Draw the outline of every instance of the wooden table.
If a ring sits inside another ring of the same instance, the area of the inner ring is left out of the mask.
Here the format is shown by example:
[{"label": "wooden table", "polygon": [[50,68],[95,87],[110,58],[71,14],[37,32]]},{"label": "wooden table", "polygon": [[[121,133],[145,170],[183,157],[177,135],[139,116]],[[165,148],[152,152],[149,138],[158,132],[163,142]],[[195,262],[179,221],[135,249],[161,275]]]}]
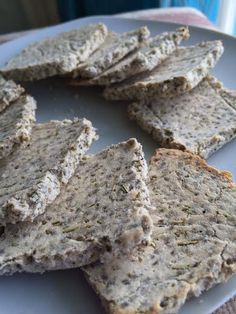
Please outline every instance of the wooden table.
[{"label": "wooden table", "polygon": [[[236,314],[236,295],[235,297],[231,299],[227,302],[225,304],[212,314]],[[34,31],[32,30],[28,31],[26,31],[14,33],[2,35],[0,35],[0,44],[20,37],[29,33],[30,32]],[[201,313],[197,313],[195,314],[199,314]]]}]

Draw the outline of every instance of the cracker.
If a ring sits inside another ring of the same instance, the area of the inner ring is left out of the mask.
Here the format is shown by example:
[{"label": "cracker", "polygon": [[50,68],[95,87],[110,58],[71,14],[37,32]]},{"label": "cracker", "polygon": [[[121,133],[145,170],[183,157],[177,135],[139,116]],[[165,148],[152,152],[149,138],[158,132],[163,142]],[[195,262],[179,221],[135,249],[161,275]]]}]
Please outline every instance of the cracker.
[{"label": "cracker", "polygon": [[196,86],[209,72],[216,64],[223,52],[223,46],[221,41],[210,41],[201,43],[193,46],[181,47],[164,60],[161,64],[151,71],[145,72],[119,83],[110,86],[105,89],[104,94],[105,98],[112,100],[133,99],[149,99],[159,97],[174,97],[177,95],[187,92]]},{"label": "cracker", "polygon": [[5,80],[0,74],[0,112],[4,110],[10,103],[14,101],[24,92],[24,88],[17,84],[11,80]]},{"label": "cracker", "polygon": [[89,59],[83,64],[82,64],[74,71],[73,76],[76,77],[78,76],[82,78],[93,78],[97,76],[110,67],[118,62],[124,57],[131,52],[140,46],[140,44],[148,38],[150,33],[147,27],[142,27],[133,31],[120,34],[114,33],[110,33],[101,47],[91,55]]},{"label": "cracker", "polygon": [[108,85],[122,81],[130,77],[145,71],[151,71],[171,54],[175,51],[182,41],[189,38],[189,32],[187,27],[182,27],[173,32],[166,32],[149,39],[141,48],[129,55],[94,79],[85,83],[92,85]]},{"label": "cracker", "polygon": [[19,147],[19,144],[29,141],[31,136],[31,132],[36,120],[35,116],[36,104],[35,100],[30,96],[22,95],[2,112],[0,114],[0,159],[1,159],[9,155],[15,149]]},{"label": "cracker", "polygon": [[7,225],[2,234],[0,248],[1,252],[0,261],[0,274],[11,274],[17,271],[42,272],[48,270],[71,268],[88,264],[104,255],[116,255],[121,252],[128,252],[143,240],[149,240],[151,229],[151,221],[147,210],[149,206],[149,196],[145,181],[147,173],[147,167],[145,162],[141,145],[131,138],[129,141],[114,145],[95,155],[85,157],[80,163],[74,175],[66,186],[64,186],[59,196],[52,204],[48,206],[44,214],[38,217],[31,223],[22,222],[15,225]]},{"label": "cracker", "polygon": [[0,167],[0,224],[13,223],[26,220],[32,221],[38,215],[43,213],[47,205],[53,202],[53,201],[60,192],[62,185],[67,183],[70,178],[73,174],[79,162],[81,157],[89,147],[96,136],[93,128],[91,124],[87,119],[77,120],[52,121],[42,124],[38,124],[32,129],[31,140],[27,145],[22,145],[6,159],[2,160]]},{"label": "cracker", "polygon": [[[133,103],[128,108],[129,117],[133,119],[159,143],[163,147],[176,148],[184,150],[188,150],[201,156],[207,158],[236,136],[236,111],[233,104],[236,102],[236,95],[234,95],[224,88],[221,83],[211,77],[207,77],[196,87],[190,91],[184,94],[174,98],[160,98],[146,103],[142,102]],[[226,100],[227,95],[230,95],[230,99]]]},{"label": "cracker", "polygon": [[175,314],[188,297],[200,295],[202,291],[209,289],[214,285],[228,279],[236,270],[236,235],[235,231],[236,223],[236,187],[231,178],[229,173],[219,171],[207,165],[205,161],[199,157],[190,153],[177,150],[159,149],[151,161],[149,169],[149,180],[148,185],[153,208],[150,213],[153,220],[153,227],[152,242],[145,247],[139,247],[131,256],[122,256],[106,264],[96,263],[84,268],[89,281],[100,296],[108,313],[142,313]]},{"label": "cracker", "polygon": [[101,23],[99,24],[89,25],[60,34],[55,37],[45,39],[30,45],[24,49],[17,55],[11,59],[1,71],[5,77],[20,81],[28,81],[37,80],[52,76],[66,74],[74,70],[80,63],[85,61],[90,55],[94,51],[103,43],[107,35],[107,27]]}]

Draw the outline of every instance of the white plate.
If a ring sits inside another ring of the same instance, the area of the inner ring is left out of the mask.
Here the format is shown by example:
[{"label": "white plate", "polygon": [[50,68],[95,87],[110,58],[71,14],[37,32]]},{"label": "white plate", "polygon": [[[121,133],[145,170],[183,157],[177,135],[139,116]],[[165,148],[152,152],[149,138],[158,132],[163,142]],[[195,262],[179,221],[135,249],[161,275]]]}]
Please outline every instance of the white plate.
[{"label": "white plate", "polygon": [[[37,120],[41,122],[53,119],[73,118],[75,116],[89,118],[97,129],[101,139],[93,145],[91,152],[96,152],[113,143],[128,139],[130,137],[136,137],[143,145],[147,160],[151,156],[157,146],[155,142],[133,122],[128,120],[126,112],[126,102],[107,102],[102,99],[100,88],[73,88],[64,85],[63,80],[57,79],[50,79],[25,84],[27,89],[36,99],[38,103]],[[104,313],[99,301],[92,290],[86,282],[81,271],[77,269],[73,270],[50,272],[42,275],[20,274],[0,278],[0,314],[100,314]],[[108,17],[90,17],[44,29],[0,46],[0,66],[28,44],[45,37],[90,23],[103,22],[111,29],[118,32],[128,31],[146,24],[154,34],[175,29],[178,25],[169,23],[146,21]],[[236,89],[235,75],[236,71],[235,55],[236,49],[236,40],[232,37],[219,33],[190,26],[191,38],[186,44],[190,44],[205,40],[222,39],[225,47],[225,52],[213,73],[229,87]],[[236,276],[225,284],[219,285],[204,294],[199,298],[188,301],[181,310],[180,314],[207,314],[213,311],[236,293]],[[209,163],[219,168],[230,170],[236,180],[236,164],[235,160],[236,150],[236,141],[232,141],[210,158]]]}]

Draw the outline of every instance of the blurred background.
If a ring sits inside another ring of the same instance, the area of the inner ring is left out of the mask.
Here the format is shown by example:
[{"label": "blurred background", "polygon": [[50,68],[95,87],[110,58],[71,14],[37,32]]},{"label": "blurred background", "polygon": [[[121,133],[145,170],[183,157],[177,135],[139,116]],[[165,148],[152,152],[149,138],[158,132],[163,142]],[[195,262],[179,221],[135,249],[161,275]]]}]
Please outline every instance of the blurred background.
[{"label": "blurred background", "polygon": [[179,0],[93,0],[0,0],[0,34],[37,28],[55,24],[90,15],[99,15],[116,14],[131,11],[150,9],[178,7],[189,7],[194,8],[200,11],[215,25],[223,31],[236,36],[236,0]]}]

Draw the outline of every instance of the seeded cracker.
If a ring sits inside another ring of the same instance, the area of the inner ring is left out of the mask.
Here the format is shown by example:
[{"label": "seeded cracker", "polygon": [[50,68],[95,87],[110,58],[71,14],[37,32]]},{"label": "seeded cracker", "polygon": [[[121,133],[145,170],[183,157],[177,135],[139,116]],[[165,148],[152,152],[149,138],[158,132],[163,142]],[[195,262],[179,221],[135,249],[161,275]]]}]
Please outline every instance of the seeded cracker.
[{"label": "seeded cracker", "polygon": [[209,72],[216,64],[223,52],[223,46],[220,40],[200,43],[194,46],[183,47],[179,48],[154,69],[140,74],[124,81],[110,86],[105,89],[104,94],[105,98],[111,100],[134,99],[149,99],[159,97],[174,97],[177,95],[187,92],[196,86]]},{"label": "seeded cracker", "polygon": [[74,71],[73,76],[76,77],[78,76],[84,78],[93,78],[102,73],[102,72],[118,62],[125,56],[137,48],[149,37],[150,33],[147,27],[142,27],[133,31],[120,34],[114,33],[109,33],[104,42],[99,48],[99,49],[92,54],[84,64],[82,64]]},{"label": "seeded cracker", "polygon": [[24,92],[24,88],[14,82],[10,80],[5,80],[0,74],[0,112],[4,110],[10,103],[14,101]]},{"label": "seeded cracker", "polygon": [[128,108],[129,117],[135,120],[146,131],[163,147],[177,148],[184,150],[188,150],[201,156],[207,158],[236,136],[236,109],[234,104],[236,103],[236,94],[223,88],[222,84],[212,77],[207,77],[196,87],[190,91],[184,94],[174,98],[160,98],[146,103],[140,102],[131,104]]},{"label": "seeded cracker", "polygon": [[85,61],[90,55],[94,51],[104,42],[108,32],[106,27],[103,23],[86,26],[63,33],[60,34],[55,37],[42,40],[30,45],[23,50],[16,56],[11,59],[1,71],[5,77],[20,81],[28,81],[37,80],[52,76],[66,74],[77,68],[78,64]]},{"label": "seeded cracker", "polygon": [[53,202],[56,197],[60,192],[62,184],[66,184],[73,174],[82,156],[96,137],[95,132],[91,124],[87,119],[75,120],[53,121],[42,124],[38,124],[32,129],[31,140],[26,146],[22,146],[5,160],[1,161],[0,168],[0,223],[3,225],[7,223],[15,223],[19,221],[26,220],[32,221],[38,215],[43,213],[47,205]]},{"label": "seeded cracker", "polygon": [[35,118],[36,102],[32,97],[27,95],[21,96],[15,101],[2,112],[0,114],[0,159],[9,155],[14,149],[18,148],[18,144],[29,141],[31,136],[31,132],[36,120]]},{"label": "seeded cracker", "polygon": [[110,84],[122,81],[130,77],[145,71],[150,71],[158,65],[164,60],[172,53],[174,52],[182,41],[189,38],[189,32],[187,27],[182,27],[173,32],[166,32],[149,39],[148,41],[141,46],[141,48],[129,55],[94,79],[86,81],[74,81],[70,83],[73,85],[79,84],[88,85],[110,85]]},{"label": "seeded cracker", "polygon": [[147,167],[144,158],[141,145],[131,138],[129,141],[114,145],[95,155],[85,157],[80,163],[74,175],[67,185],[63,187],[59,196],[52,204],[48,206],[44,214],[36,218],[33,223],[19,223],[15,225],[7,225],[1,237],[0,246],[1,253],[0,260],[0,274],[11,274],[17,271],[42,272],[48,270],[70,268],[81,266],[96,260],[108,251],[112,254],[129,251],[143,240],[149,240],[151,229],[151,222],[147,209],[149,205],[149,196],[145,182],[147,171]]},{"label": "seeded cracker", "polygon": [[147,314],[176,314],[186,298],[193,295],[198,296],[201,292],[210,288],[214,285],[228,279],[236,270],[236,200],[236,186],[232,181],[229,173],[219,171],[209,166],[199,157],[190,153],[177,150],[159,149],[151,161],[149,171],[149,188],[151,201],[153,208],[151,214],[154,224],[152,237],[153,241],[148,246],[138,249],[129,256],[124,256],[104,264],[97,263],[84,268],[89,281],[100,296],[108,313],[119,314],[127,313],[132,314],[140,313]]},{"label": "seeded cracker", "polygon": [[236,90],[231,90],[224,87],[223,88],[223,84],[215,78],[214,77],[210,77],[211,83],[220,95],[230,106],[236,110]]}]

